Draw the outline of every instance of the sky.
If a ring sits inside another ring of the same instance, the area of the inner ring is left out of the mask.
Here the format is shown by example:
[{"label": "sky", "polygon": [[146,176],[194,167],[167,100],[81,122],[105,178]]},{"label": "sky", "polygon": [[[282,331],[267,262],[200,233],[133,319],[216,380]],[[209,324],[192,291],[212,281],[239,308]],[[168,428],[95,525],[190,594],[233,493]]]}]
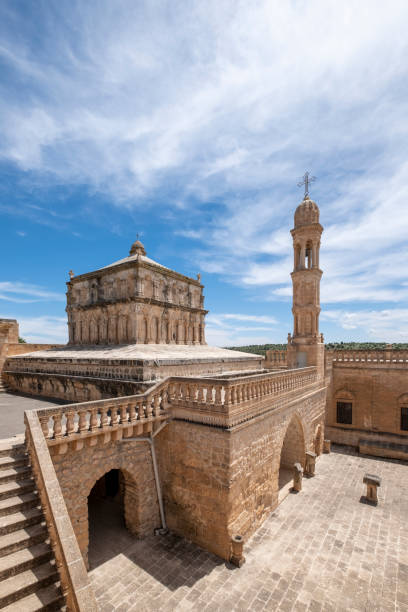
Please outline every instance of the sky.
[{"label": "sky", "polygon": [[201,273],[205,291],[208,343],[223,346],[285,341],[292,328],[291,291],[293,213],[304,194],[296,185],[306,169],[317,177],[310,194],[319,206],[323,232],[320,262],[322,270],[320,327],[326,340],[408,342],[408,36],[408,3],[404,0],[291,0],[217,1],[49,0],[1,0],[0,17],[0,317],[19,319],[21,335],[30,342],[67,342],[65,295],[69,269],[80,275],[126,256],[138,232],[149,257],[186,275]]}]

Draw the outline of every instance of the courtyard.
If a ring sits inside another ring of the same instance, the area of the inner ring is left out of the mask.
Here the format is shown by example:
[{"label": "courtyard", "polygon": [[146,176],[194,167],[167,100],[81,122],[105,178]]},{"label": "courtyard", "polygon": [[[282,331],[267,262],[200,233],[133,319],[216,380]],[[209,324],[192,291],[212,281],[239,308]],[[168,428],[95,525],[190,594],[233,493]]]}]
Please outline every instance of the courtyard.
[{"label": "courtyard", "polygon": [[[209,612],[219,610],[334,611],[408,611],[408,467],[405,463],[359,456],[353,451],[344,447],[334,447],[331,454],[319,457],[315,478],[303,480],[303,491],[298,494],[289,494],[245,546],[246,564],[239,570],[173,534],[136,540],[123,528],[119,508],[109,500],[101,504],[100,513],[91,512],[90,575],[101,611],[205,610]],[[366,472],[377,474],[382,478],[377,508],[361,503],[360,498],[364,493],[363,477]]]}]

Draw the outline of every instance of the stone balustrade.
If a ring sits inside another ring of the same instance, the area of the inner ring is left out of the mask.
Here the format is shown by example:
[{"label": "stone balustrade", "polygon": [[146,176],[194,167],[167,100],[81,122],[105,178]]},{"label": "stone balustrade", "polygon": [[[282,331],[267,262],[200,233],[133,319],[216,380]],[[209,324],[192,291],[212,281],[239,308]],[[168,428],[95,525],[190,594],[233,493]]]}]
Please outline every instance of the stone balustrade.
[{"label": "stone balustrade", "polygon": [[267,350],[265,357],[265,367],[274,368],[282,368],[287,366],[287,350]]},{"label": "stone balustrade", "polygon": [[167,408],[168,402],[167,382],[163,381],[143,394],[67,405],[37,410],[36,412],[40,422],[43,433],[49,447],[58,446],[58,453],[66,452],[69,443],[74,442],[74,450],[80,450],[86,442],[92,445],[97,444],[97,437],[101,436],[104,443],[114,440],[150,432],[158,424],[168,416]]},{"label": "stone balustrade", "polygon": [[164,419],[172,417],[224,427],[230,427],[260,414],[271,407],[280,407],[319,384],[316,366],[303,368],[230,378],[210,378],[168,377],[142,394],[67,405],[37,410],[36,412],[49,447],[57,447],[60,455],[68,450],[68,444],[73,443],[73,450],[80,450],[85,444],[96,445],[98,436],[103,443],[152,431]]},{"label": "stone balustrade", "polygon": [[318,383],[317,367],[307,367],[294,370],[288,370],[228,379],[206,378],[197,379],[177,377],[169,378],[169,403],[172,416],[198,422],[225,427],[230,427],[254,417],[265,409],[271,407],[271,401],[277,408],[294,396],[297,396]]},{"label": "stone balustrade", "polygon": [[384,350],[374,350],[370,351],[364,350],[339,350],[329,351],[332,356],[332,361],[337,362],[351,362],[374,363],[387,363],[408,364],[408,350],[390,350],[386,349]]}]

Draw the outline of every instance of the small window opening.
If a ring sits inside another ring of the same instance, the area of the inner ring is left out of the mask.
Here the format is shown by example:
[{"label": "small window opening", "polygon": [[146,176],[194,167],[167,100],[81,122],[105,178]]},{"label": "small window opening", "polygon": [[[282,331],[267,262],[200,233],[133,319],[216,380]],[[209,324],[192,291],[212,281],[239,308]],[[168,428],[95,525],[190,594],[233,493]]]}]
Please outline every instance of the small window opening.
[{"label": "small window opening", "polygon": [[408,431],[408,406],[403,406],[405,407],[401,407],[401,430]]},{"label": "small window opening", "polygon": [[352,424],[352,402],[337,401],[337,422],[343,424]]}]

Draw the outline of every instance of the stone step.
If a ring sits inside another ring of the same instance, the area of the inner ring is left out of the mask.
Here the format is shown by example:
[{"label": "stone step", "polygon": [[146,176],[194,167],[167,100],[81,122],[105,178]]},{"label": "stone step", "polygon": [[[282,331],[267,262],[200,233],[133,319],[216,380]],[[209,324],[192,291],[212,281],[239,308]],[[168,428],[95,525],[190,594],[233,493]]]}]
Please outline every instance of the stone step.
[{"label": "stone step", "polygon": [[37,492],[30,492],[30,493],[19,495],[12,497],[6,499],[0,500],[0,517],[4,516],[25,510],[39,505],[40,501]]},{"label": "stone step", "polygon": [[41,521],[43,522],[0,536],[0,558],[18,551],[45,541],[48,537],[48,533],[45,521]]},{"label": "stone step", "polygon": [[27,466],[22,467],[10,468],[0,471],[0,484],[4,484],[4,483],[13,481],[26,479],[31,476],[31,467]]},{"label": "stone step", "polygon": [[55,561],[51,561],[43,564],[10,577],[0,582],[0,608],[15,602],[32,593],[36,592],[41,588],[53,584],[59,580],[58,572],[57,571]]},{"label": "stone step", "polygon": [[15,552],[0,559],[0,581],[17,574],[47,562],[53,558],[53,554],[50,546],[49,539],[39,544]]},{"label": "stone step", "polygon": [[6,440],[0,440],[0,457],[9,456],[15,457],[23,455],[27,455],[27,451],[26,447],[24,443],[24,438],[22,434],[13,438]]},{"label": "stone step", "polygon": [[61,611],[66,609],[64,598],[62,594],[60,582],[57,582],[49,586],[41,589],[3,608],[3,612],[34,612],[45,611],[49,612],[54,611]]},{"label": "stone step", "polygon": [[28,493],[35,490],[36,486],[34,479],[30,479],[15,481],[11,481],[4,484],[0,484],[0,500],[6,499],[12,497],[26,493]]},{"label": "stone step", "polygon": [[43,519],[43,513],[41,507],[37,507],[12,514],[6,516],[0,517],[0,535],[7,534],[41,522]]},{"label": "stone step", "polygon": [[0,472],[7,469],[11,468],[20,467],[28,465],[29,461],[28,455],[20,454],[13,457],[9,455],[0,456]]}]

